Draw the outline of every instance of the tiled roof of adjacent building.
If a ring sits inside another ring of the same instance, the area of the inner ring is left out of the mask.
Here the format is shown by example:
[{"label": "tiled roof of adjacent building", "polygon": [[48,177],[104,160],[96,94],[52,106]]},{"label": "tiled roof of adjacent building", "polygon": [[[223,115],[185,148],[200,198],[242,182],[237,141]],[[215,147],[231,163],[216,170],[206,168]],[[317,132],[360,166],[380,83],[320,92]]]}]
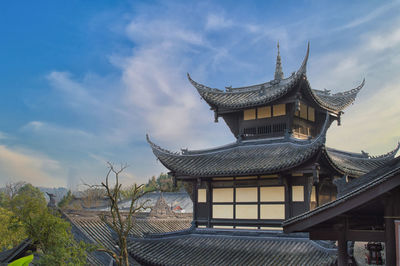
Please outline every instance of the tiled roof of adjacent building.
[{"label": "tiled roof of adjacent building", "polygon": [[[78,241],[82,240],[96,244],[100,244],[106,248],[118,253],[119,249],[117,242],[117,235],[110,227],[99,218],[102,212],[78,211],[68,211],[65,215],[72,225],[73,233],[75,237]],[[136,215],[135,214],[134,225],[130,232],[130,235],[136,237],[142,237],[147,234],[152,233],[163,233],[183,230],[187,229],[191,226],[192,216],[191,214],[176,214],[175,218],[158,219],[148,218],[148,213],[140,213]],[[100,252],[90,253],[88,257],[88,262],[93,265],[109,265],[110,258],[108,254]],[[132,265],[138,265],[133,258],[130,258]],[[106,215],[109,212],[105,212]]]},{"label": "tiled roof of adjacent building", "polygon": [[358,93],[364,85],[364,81],[358,87],[348,91],[332,94],[328,91],[315,90],[311,88],[306,76],[306,68],[309,55],[309,46],[308,44],[307,53],[300,68],[289,77],[285,79],[276,79],[263,83],[255,85],[235,88],[227,87],[225,91],[208,87],[195,81],[188,75],[188,79],[197,90],[203,99],[214,109],[238,110],[268,104],[282,97],[294,89],[299,83],[302,80],[306,81],[305,89],[318,106],[324,109],[334,112],[339,112],[348,106],[353,103]]},{"label": "tiled roof of adjacent building", "polygon": [[32,245],[32,240],[28,239],[24,240],[19,244],[11,249],[0,252],[0,265],[6,265],[11,262],[26,255],[26,253],[33,250],[34,248],[33,243]]},{"label": "tiled roof of adjacent building", "polygon": [[343,174],[357,177],[367,173],[383,165],[389,161],[393,159],[400,147],[400,142],[395,149],[385,154],[378,156],[369,156],[366,152],[358,153],[351,153],[338,150],[330,148],[325,148],[324,151],[326,157],[332,166],[339,172]]},{"label": "tiled roof of adjacent building", "polygon": [[129,252],[138,262],[148,265],[286,265],[333,265],[336,260],[335,249],[330,246],[324,246],[319,243],[310,240],[306,237],[300,237],[284,235],[280,233],[276,234],[261,234],[253,232],[247,232],[240,233],[232,230],[231,232],[222,230],[218,232],[208,229],[196,229],[198,230],[184,232],[177,234],[167,235],[142,239],[130,239]]}]

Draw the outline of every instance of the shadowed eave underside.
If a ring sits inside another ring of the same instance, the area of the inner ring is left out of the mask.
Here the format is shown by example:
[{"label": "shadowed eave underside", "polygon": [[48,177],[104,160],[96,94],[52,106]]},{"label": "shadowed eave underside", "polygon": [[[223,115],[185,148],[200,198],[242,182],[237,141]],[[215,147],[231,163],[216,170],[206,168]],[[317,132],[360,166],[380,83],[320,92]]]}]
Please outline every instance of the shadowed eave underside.
[{"label": "shadowed eave underside", "polygon": [[255,85],[235,88],[227,87],[225,91],[208,87],[195,81],[187,73],[190,83],[196,88],[200,95],[210,106],[213,110],[238,110],[268,104],[284,96],[294,89],[301,79],[305,80],[307,85],[306,88],[312,99],[323,109],[337,113],[343,110],[348,106],[353,103],[358,93],[364,85],[364,81],[358,87],[348,91],[334,94],[331,94],[327,91],[315,90],[311,88],[306,76],[306,71],[309,54],[309,43],[308,45],[306,55],[300,68],[289,77],[285,79],[276,79],[263,83]]}]

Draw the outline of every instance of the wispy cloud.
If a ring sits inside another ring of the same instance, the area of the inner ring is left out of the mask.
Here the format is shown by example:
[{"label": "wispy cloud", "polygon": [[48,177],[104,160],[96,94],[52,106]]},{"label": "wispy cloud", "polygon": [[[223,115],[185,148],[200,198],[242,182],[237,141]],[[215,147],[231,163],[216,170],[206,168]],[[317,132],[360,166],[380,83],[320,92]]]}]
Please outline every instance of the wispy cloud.
[{"label": "wispy cloud", "polygon": [[[276,53],[276,41],[280,41],[285,75],[296,70],[303,58],[307,41],[311,39],[311,51],[308,74],[312,86],[318,89],[328,88],[335,92],[354,88],[365,77],[367,82],[354,105],[349,108],[343,116],[343,126],[329,130],[328,145],[348,150],[365,150],[375,153],[383,152],[393,147],[399,133],[399,113],[394,103],[400,100],[396,90],[400,57],[394,51],[400,49],[400,24],[397,18],[389,17],[383,22],[381,18],[398,6],[398,1],[383,5],[362,17],[354,18],[349,16],[339,19],[345,25],[331,24],[335,20],[327,9],[323,12],[310,8],[299,13],[288,10],[274,10],[264,7],[266,11],[247,16],[247,11],[213,3],[194,4],[188,9],[186,3],[168,1],[159,6],[141,4],[135,7],[136,12],[124,11],[120,17],[112,16],[108,22],[105,15],[90,26],[95,27],[99,21],[107,24],[128,48],[120,52],[117,47],[107,54],[113,72],[102,71],[96,72],[96,66],[84,73],[75,73],[73,69],[51,69],[45,79],[50,86],[52,95],[47,101],[61,117],[56,119],[34,117],[23,122],[18,134],[30,148],[31,153],[15,149],[8,145],[9,135],[0,133],[0,139],[8,144],[1,146],[7,156],[2,160],[12,166],[18,160],[34,167],[37,176],[50,177],[48,165],[58,165],[59,176],[70,181],[70,186],[75,186],[78,180],[83,179],[88,182],[98,183],[105,173],[105,161],[126,162],[133,166],[127,170],[126,181],[142,180],[166,170],[155,159],[145,140],[145,134],[149,133],[153,140],[165,147],[175,150],[182,148],[196,149],[225,144],[235,139],[222,119],[217,125],[213,121],[213,113],[186,79],[186,72],[190,72],[195,79],[212,87],[250,85],[272,79]],[[31,161],[31,154],[40,154],[41,162]],[[339,29],[343,34],[334,36]],[[375,27],[365,27],[373,23]]]},{"label": "wispy cloud", "polygon": [[383,15],[387,12],[396,7],[400,6],[400,1],[395,1],[389,2],[377,8],[376,8],[371,12],[367,14],[365,14],[361,17],[356,18],[353,20],[344,25],[343,25],[336,29],[337,30],[345,30],[360,26],[364,24],[374,20]]},{"label": "wispy cloud", "polygon": [[38,186],[52,185],[55,186],[66,186],[66,179],[61,166],[58,161],[52,159],[42,154],[32,151],[9,147],[0,144],[0,169],[1,183],[23,181],[31,183]]},{"label": "wispy cloud", "polygon": [[223,15],[219,14],[209,14],[207,17],[206,25],[205,28],[207,29],[214,30],[218,30],[230,27],[234,24],[232,20],[228,19],[226,19]]}]

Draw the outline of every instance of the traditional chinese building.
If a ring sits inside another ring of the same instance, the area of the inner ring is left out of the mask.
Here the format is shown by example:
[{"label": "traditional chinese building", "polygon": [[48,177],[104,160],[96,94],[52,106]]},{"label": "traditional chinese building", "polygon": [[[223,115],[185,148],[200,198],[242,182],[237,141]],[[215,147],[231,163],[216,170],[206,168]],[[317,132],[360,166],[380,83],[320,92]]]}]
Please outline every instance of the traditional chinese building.
[{"label": "traditional chinese building", "polygon": [[304,59],[298,70],[285,78],[283,73],[278,43],[278,51],[274,79],[265,83],[237,88],[227,87],[223,90],[211,88],[195,81],[188,75],[189,80],[214,113],[216,123],[221,117],[236,138],[236,142],[219,147],[201,150],[183,150],[178,153],[169,151],[158,146],[147,138],[155,155],[175,179],[192,184],[193,188],[194,214],[194,226],[199,228],[280,229],[283,221],[336,199],[337,193],[337,185],[344,180],[352,180],[383,165],[394,157],[399,147],[381,156],[370,156],[367,152],[356,153],[343,151],[325,146],[326,132],[335,119],[339,126],[344,109],[353,103],[364,84],[364,79],[359,86],[350,90],[338,93],[332,93],[327,90],[312,89],[306,75],[307,63],[309,56],[309,45]]}]

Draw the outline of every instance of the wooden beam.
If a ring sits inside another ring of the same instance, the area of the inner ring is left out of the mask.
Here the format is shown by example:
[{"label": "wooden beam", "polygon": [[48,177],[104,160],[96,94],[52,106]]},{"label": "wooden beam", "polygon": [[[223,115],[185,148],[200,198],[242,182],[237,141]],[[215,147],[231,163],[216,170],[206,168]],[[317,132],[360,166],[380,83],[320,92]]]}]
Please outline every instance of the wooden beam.
[{"label": "wooden beam", "polygon": [[[345,237],[347,241],[362,241],[366,242],[370,241],[379,242],[384,242],[385,240],[385,235],[384,231],[351,230],[347,230],[345,234],[346,236]],[[309,236],[311,240],[339,240],[339,237],[342,233],[343,232],[338,230],[324,229],[325,230],[319,229],[321,230],[316,230],[310,231],[310,235]]]},{"label": "wooden beam", "polygon": [[395,227],[393,216],[394,214],[393,209],[394,205],[396,205],[399,203],[393,201],[394,197],[390,195],[386,198],[385,203],[385,210],[384,214],[385,226],[385,235],[386,237],[385,242],[386,264],[389,265],[395,265],[396,263],[396,253],[395,232]]}]

